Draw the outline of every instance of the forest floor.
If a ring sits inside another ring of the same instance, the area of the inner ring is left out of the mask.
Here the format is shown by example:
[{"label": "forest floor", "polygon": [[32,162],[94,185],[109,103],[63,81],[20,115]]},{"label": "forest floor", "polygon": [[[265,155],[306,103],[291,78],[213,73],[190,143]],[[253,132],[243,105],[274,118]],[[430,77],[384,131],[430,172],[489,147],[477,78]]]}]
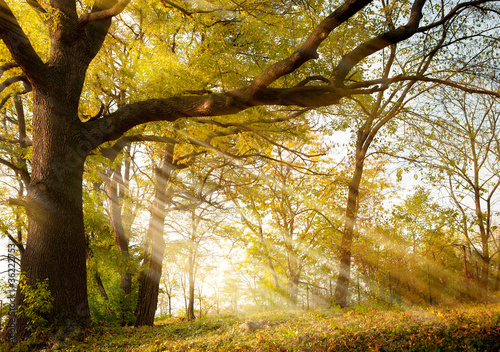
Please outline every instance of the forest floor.
[{"label": "forest floor", "polygon": [[310,311],[284,311],[242,315],[228,315],[210,316],[190,322],[177,318],[163,320],[153,327],[123,327],[95,326],[77,341],[56,342],[52,347],[44,350],[80,351],[218,351],[362,351],[500,351],[500,304],[458,306],[443,308],[381,309],[359,306],[346,310]]}]

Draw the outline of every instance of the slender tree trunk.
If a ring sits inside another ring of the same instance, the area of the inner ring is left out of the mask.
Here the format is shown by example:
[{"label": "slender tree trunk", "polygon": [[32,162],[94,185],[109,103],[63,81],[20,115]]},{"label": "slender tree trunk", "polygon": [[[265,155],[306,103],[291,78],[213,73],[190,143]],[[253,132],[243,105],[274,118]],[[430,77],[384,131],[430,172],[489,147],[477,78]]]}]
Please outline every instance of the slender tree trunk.
[{"label": "slender tree trunk", "polygon": [[173,156],[175,145],[171,143],[167,143],[161,168],[156,168],[155,173],[156,178],[155,191],[155,197],[151,209],[150,219],[144,252],[144,259],[139,279],[139,293],[135,326],[153,325],[155,313],[157,307],[160,281],[162,272],[163,258],[166,245],[163,236],[166,211],[166,206],[171,195],[168,187],[172,176]]},{"label": "slender tree trunk", "polygon": [[291,277],[290,277],[288,285],[289,287],[289,295],[290,301],[294,307],[296,307],[298,302],[298,288],[300,280],[300,274],[298,273],[290,273]]},{"label": "slender tree trunk", "polygon": [[196,255],[194,246],[196,245],[193,239],[190,246],[188,262],[189,262],[188,277],[188,284],[189,282],[188,291],[188,300],[187,315],[187,319],[191,321],[195,319],[194,310],[194,302],[195,298],[194,294],[195,286],[195,259]]},{"label": "slender tree trunk", "polygon": [[270,256],[268,247],[265,242],[263,229],[262,224],[260,219],[259,218],[258,234],[261,245],[263,249],[265,258],[266,258],[269,269],[273,278],[273,281],[276,289],[280,291],[280,286],[277,273],[276,272],[271,255]]},{"label": "slender tree trunk", "polygon": [[469,277],[469,273],[467,267],[467,263],[466,246],[464,245],[462,245],[463,259],[463,273],[465,278],[468,279]]},{"label": "slender tree trunk", "polygon": [[480,281],[479,281],[481,288],[487,291],[489,279],[489,271],[490,261],[491,259],[489,255],[489,245],[488,240],[487,238],[483,238],[482,243],[483,251],[483,255],[481,259],[481,272]]},{"label": "slender tree trunk", "polygon": [[[120,200],[119,191],[120,184],[123,182],[123,178],[121,174],[121,166],[119,163],[110,178],[106,181],[107,191],[109,202],[109,210],[111,226],[115,236],[115,240],[122,257],[126,262],[130,260],[129,245],[129,241],[124,228],[122,218],[122,208]],[[132,289],[132,276],[129,270],[123,267],[121,277],[121,282],[120,286],[125,294],[130,294]]]},{"label": "slender tree trunk", "polygon": [[200,294],[199,301],[199,318],[203,317],[202,316],[202,298]]},{"label": "slender tree trunk", "polygon": [[168,313],[169,317],[172,317],[172,299],[171,292],[167,292],[168,300]]},{"label": "slender tree trunk", "polygon": [[337,279],[335,293],[335,303],[341,307],[347,307],[348,290],[350,282],[351,258],[351,251],[358,206],[359,194],[359,188],[362,178],[366,149],[361,147],[363,141],[358,141],[358,145],[356,151],[356,160],[354,173],[351,181],[349,185],[347,204],[345,216],[344,230],[341,241],[340,252],[340,258],[339,273]]}]

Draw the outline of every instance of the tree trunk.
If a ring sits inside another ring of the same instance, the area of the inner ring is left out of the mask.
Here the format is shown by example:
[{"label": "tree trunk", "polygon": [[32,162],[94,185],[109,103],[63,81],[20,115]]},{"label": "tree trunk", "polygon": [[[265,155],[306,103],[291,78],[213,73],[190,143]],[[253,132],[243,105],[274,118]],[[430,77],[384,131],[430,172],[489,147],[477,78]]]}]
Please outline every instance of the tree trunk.
[{"label": "tree trunk", "polygon": [[153,325],[155,313],[157,307],[160,281],[161,277],[164,252],[166,245],[163,237],[164,225],[166,213],[166,206],[168,199],[171,195],[168,187],[172,176],[173,155],[175,144],[168,143],[165,150],[164,157],[161,168],[155,170],[156,181],[155,188],[155,196],[151,210],[151,214],[145,248],[144,260],[140,274],[139,283],[139,293],[137,311],[135,326]]},{"label": "tree trunk", "polygon": [[171,292],[167,292],[168,300],[168,316],[171,317],[172,317],[172,299]]},{"label": "tree trunk", "polygon": [[[339,272],[336,285],[335,294],[335,304],[336,304],[343,308],[347,306],[348,290],[350,282],[351,258],[351,250],[357,213],[359,194],[359,188],[363,172],[365,154],[367,150],[359,146],[363,143],[358,141],[358,144],[356,152],[356,160],[354,173],[351,181],[349,187],[346,211],[345,216],[344,230],[341,241],[340,252],[340,259]],[[368,148],[369,144],[365,147]]]},{"label": "tree trunk", "polygon": [[[64,94],[60,94],[55,88],[48,96],[34,90],[32,175],[30,184],[28,188],[26,209],[29,222],[26,247],[21,264],[21,271],[26,275],[28,285],[32,286],[48,278],[48,286],[53,300],[53,308],[48,319],[53,322],[57,318],[86,325],[90,322],[90,313],[88,308],[86,270],[86,248],[82,204],[82,184],[84,160],[89,151],[82,136],[82,126],[77,116],[77,101],[72,105],[70,100],[66,100]],[[18,326],[19,338],[25,338],[25,322],[21,319]],[[18,295],[16,299],[17,305],[22,305],[23,295]]]},{"label": "tree trunk", "polygon": [[288,283],[289,295],[290,301],[294,308],[295,306],[296,308],[298,301],[298,287],[300,279],[300,274],[298,273],[290,273],[291,276]]},{"label": "tree trunk", "polygon": [[489,244],[487,240],[483,242],[483,256],[481,259],[481,274],[479,283],[480,283],[481,288],[485,290],[485,291],[488,289],[489,275],[490,258],[489,253]]},{"label": "tree trunk", "polygon": [[194,304],[195,296],[194,298],[195,282],[195,249],[193,248],[195,244],[193,240],[190,247],[189,256],[189,264],[188,279],[189,283],[188,290],[188,300],[187,315],[187,319],[190,321],[195,319],[194,310]]}]

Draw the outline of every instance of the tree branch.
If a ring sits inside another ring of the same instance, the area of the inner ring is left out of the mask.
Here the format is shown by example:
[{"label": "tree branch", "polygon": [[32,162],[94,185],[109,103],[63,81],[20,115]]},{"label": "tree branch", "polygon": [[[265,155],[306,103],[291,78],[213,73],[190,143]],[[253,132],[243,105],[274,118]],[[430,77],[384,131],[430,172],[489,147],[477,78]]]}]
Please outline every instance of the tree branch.
[{"label": "tree branch", "polygon": [[26,0],[26,1],[37,13],[42,14],[46,14],[47,12],[38,2],[37,0]]},{"label": "tree branch", "polygon": [[426,0],[415,0],[412,7],[409,20],[406,25],[386,32],[370,40],[361,44],[347,54],[343,56],[334,71],[332,76],[332,80],[335,86],[340,87],[344,86],[344,79],[353,67],[365,58],[386,47],[400,42],[409,38],[417,32],[419,24],[422,18],[422,10]]},{"label": "tree branch", "polygon": [[17,76],[11,77],[5,80],[4,82],[0,83],[0,93],[6,89],[6,88],[15,83],[23,81],[22,82],[29,84],[29,83],[27,80],[26,76],[22,75],[21,76]]},{"label": "tree branch", "polygon": [[29,204],[25,199],[17,198],[9,198],[8,203],[10,205],[17,206],[21,206],[25,208],[27,208]]},{"label": "tree branch", "polygon": [[266,69],[258,76],[254,79],[251,85],[251,89],[252,95],[262,91],[279,78],[284,76],[294,71],[309,60],[318,58],[317,50],[320,45],[328,36],[332,31],[374,0],[348,0],[338,8],[318,25],[312,32],[305,42],[291,55],[287,58],[274,64]]},{"label": "tree branch", "polygon": [[128,145],[135,142],[151,142],[174,143],[179,142],[172,138],[152,135],[134,135],[132,136],[125,136],[117,140],[113,146],[106,148],[100,148],[100,154],[112,161],[114,161],[124,148]]},{"label": "tree branch", "polygon": [[0,67],[0,77],[7,71],[11,69],[19,66],[18,64],[14,62],[9,62],[11,63],[6,63],[1,66]]},{"label": "tree branch", "polygon": [[302,87],[282,88],[268,88],[261,92],[257,98],[249,98],[250,87],[237,89],[227,93],[216,93],[200,96],[181,96],[162,99],[151,99],[127,105],[108,115],[95,121],[89,121],[85,123],[88,140],[94,150],[102,143],[116,139],[128,130],[137,125],[155,121],[167,121],[172,122],[182,118],[229,115],[238,113],[251,107],[262,106],[295,106],[313,108],[338,104],[341,98],[354,94],[370,94],[381,89],[377,87],[362,90],[354,89],[341,89],[330,86],[306,86]]},{"label": "tree branch", "polygon": [[41,82],[47,73],[47,69],[43,62],[34,49],[25,33],[23,31],[14,15],[4,0],[0,0],[0,37],[4,42],[16,63],[20,66],[26,76],[31,83],[37,82]]},{"label": "tree branch", "polygon": [[130,0],[120,0],[115,3],[115,5],[110,8],[105,9],[98,11],[85,14],[80,17],[78,21],[79,22],[79,26],[83,27],[87,24],[91,22],[95,22],[100,21],[107,20],[120,14],[126,7],[130,2]]},{"label": "tree branch", "polygon": [[11,240],[14,245],[19,249],[22,258],[23,253],[24,254],[25,249],[22,243],[23,242],[20,242],[15,238],[6,230],[3,230],[4,234]]}]

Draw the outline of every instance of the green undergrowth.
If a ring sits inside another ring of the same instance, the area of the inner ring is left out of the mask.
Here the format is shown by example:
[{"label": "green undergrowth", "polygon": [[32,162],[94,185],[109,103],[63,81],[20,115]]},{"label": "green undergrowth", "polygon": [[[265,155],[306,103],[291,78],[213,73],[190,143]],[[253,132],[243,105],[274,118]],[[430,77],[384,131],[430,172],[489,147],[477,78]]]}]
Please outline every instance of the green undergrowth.
[{"label": "green undergrowth", "polygon": [[[81,341],[69,341],[45,350],[84,351],[284,351],[457,351],[500,351],[500,304],[477,306],[461,306],[449,308],[395,310],[385,310],[366,307],[357,307],[349,310],[272,312],[241,316],[230,315],[209,317],[190,322],[175,318],[162,321],[160,325],[153,327],[111,327],[101,326],[92,328]],[[251,331],[245,330],[242,324],[249,321],[257,322],[258,329]]]}]

